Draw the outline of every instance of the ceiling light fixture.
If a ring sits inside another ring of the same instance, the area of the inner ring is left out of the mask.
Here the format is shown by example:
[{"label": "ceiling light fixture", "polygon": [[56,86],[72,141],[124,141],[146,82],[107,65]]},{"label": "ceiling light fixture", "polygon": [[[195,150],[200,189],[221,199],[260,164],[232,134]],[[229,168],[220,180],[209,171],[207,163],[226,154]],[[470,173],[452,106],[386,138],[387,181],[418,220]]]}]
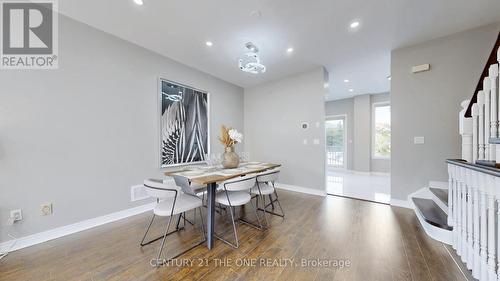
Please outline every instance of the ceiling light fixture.
[{"label": "ceiling light fixture", "polygon": [[349,83],[350,81],[347,79],[344,80],[345,83]]},{"label": "ceiling light fixture", "polygon": [[359,27],[360,25],[360,21],[356,20],[354,22],[353,20],[350,24],[350,28],[352,29],[355,29]]},{"label": "ceiling light fixture", "polygon": [[353,89],[349,89],[349,92],[353,92],[355,90]]},{"label": "ceiling light fixture", "polygon": [[290,54],[291,53],[295,50],[291,47],[290,47],[285,51]]},{"label": "ceiling light fixture", "polygon": [[387,78],[390,82],[391,80],[391,75],[387,76]]},{"label": "ceiling light fixture", "polygon": [[134,3],[138,5],[143,5],[143,3],[144,5],[143,0],[134,0]]},{"label": "ceiling light fixture", "polygon": [[212,47],[210,46],[213,46],[213,43],[210,41],[206,41],[205,45],[206,43],[206,46]]},{"label": "ceiling light fixture", "polygon": [[258,47],[251,42],[249,42],[244,45],[250,51],[246,53],[244,58],[240,58],[238,61],[239,63],[239,67],[241,71],[250,73],[255,74],[263,73],[266,72],[266,68],[262,63],[261,65],[260,59],[257,53],[259,51]]}]

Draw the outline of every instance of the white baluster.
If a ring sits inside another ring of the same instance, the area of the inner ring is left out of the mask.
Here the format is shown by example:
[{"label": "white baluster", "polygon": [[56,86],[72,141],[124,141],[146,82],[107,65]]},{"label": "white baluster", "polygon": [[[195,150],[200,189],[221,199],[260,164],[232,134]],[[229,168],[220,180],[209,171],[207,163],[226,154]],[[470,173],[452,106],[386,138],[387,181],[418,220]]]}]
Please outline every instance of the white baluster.
[{"label": "white baluster", "polygon": [[478,125],[479,111],[479,107],[477,103],[474,103],[472,107],[472,128],[473,144],[473,148],[472,163],[476,164],[476,162],[479,158],[479,130]]},{"label": "white baluster", "polygon": [[452,171],[454,182],[454,187],[453,185],[454,193],[454,204],[453,217],[454,221],[453,226],[453,248],[458,251],[457,252],[458,254],[459,244],[459,234],[461,230],[459,226],[459,218],[461,213],[460,206],[460,190],[458,178],[458,166],[454,165]]},{"label": "white baluster", "polygon": [[466,197],[467,211],[466,209],[467,217],[467,227],[466,231],[467,235],[467,267],[470,271],[473,266],[474,255],[473,248],[473,223],[472,221],[473,215],[472,198],[473,200],[472,193],[473,192],[471,171],[470,169],[464,169],[466,176],[466,186],[467,190]]},{"label": "white baluster", "polygon": [[486,197],[486,193],[484,189],[484,179],[485,175],[479,175],[480,179],[479,183],[480,183],[479,189],[480,203],[480,276],[479,280],[487,280],[488,276],[487,253],[487,224]]},{"label": "white baluster", "polygon": [[478,136],[479,134],[478,142],[479,152],[478,159],[481,160],[485,160],[485,137],[484,132],[485,134],[484,125],[484,106],[485,100],[483,91],[479,91],[477,95],[477,102],[479,110],[478,123]]},{"label": "white baluster", "polygon": [[491,117],[490,136],[494,138],[498,137],[498,113],[499,115],[498,106],[498,95],[496,83],[496,79],[498,76],[498,68],[495,73],[495,65],[491,65],[489,69],[489,77],[488,77],[490,85],[489,90],[490,88],[491,106]]},{"label": "white baluster", "polygon": [[448,171],[448,177],[449,175],[448,182],[448,218],[447,222],[449,226],[454,226],[453,215],[453,205],[454,207],[453,196],[454,193],[453,188],[454,180],[452,174],[453,165],[449,164],[447,165]]},{"label": "white baluster", "polygon": [[489,144],[490,134],[490,112],[491,108],[490,99],[490,93],[491,83],[489,77],[485,77],[483,81],[483,91],[485,103],[484,110],[484,134],[485,140],[484,138],[485,144],[484,142],[485,148],[485,160],[490,160],[490,148]]},{"label": "white baluster", "polygon": [[473,161],[472,156],[473,143],[472,138],[472,118],[466,118],[465,113],[471,100],[465,100],[461,102],[462,109],[459,114],[459,131],[462,138],[462,159],[467,161],[469,163]]},{"label": "white baluster", "polygon": [[[500,185],[500,178],[497,177],[493,180],[495,180],[495,184],[497,203],[498,201],[497,216],[497,227],[500,227],[500,195],[500,190],[497,189]],[[500,281],[500,229],[497,229],[497,277],[498,281]]]},{"label": "white baluster", "polygon": [[462,238],[461,242],[462,246],[461,245],[462,253],[462,261],[465,263],[469,262],[468,261],[468,245],[467,240],[468,236],[467,231],[467,187],[465,177],[466,179],[465,173],[466,169],[464,168],[460,168],[461,172],[460,172],[462,191],[461,205],[462,209],[462,229],[461,238]]},{"label": "white baluster", "polygon": [[472,198],[473,204],[473,260],[472,273],[474,278],[479,278],[480,274],[480,238],[479,234],[480,226],[479,203],[478,177],[479,173],[471,170],[470,173],[471,173],[473,189],[473,200]]},{"label": "white baluster", "polygon": [[[488,272],[489,280],[497,280],[496,271],[496,257],[495,242],[496,238],[495,233],[495,197],[493,193],[487,193],[488,205]],[[488,180],[487,179],[488,187],[491,187],[494,180],[491,176],[487,176]]]},{"label": "white baluster", "polygon": [[[490,65],[489,71],[490,85],[490,89],[492,100],[497,99],[494,105],[497,115],[496,121],[492,120],[492,125],[494,132],[492,130],[492,137],[499,137],[500,133],[499,128],[500,118],[500,109],[499,102],[500,104],[499,87],[499,69],[498,64]],[[495,159],[500,159],[500,145],[492,145],[496,152]],[[497,59],[500,65],[500,47],[497,55]]]}]

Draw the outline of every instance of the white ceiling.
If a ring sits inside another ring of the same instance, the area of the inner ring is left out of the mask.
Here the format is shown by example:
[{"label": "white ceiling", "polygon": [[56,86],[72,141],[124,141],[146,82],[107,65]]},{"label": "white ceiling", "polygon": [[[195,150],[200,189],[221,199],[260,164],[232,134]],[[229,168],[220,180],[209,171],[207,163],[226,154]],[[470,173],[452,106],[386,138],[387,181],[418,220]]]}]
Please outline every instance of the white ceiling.
[{"label": "white ceiling", "polygon": [[[247,87],[302,72],[321,65],[325,66],[330,74],[330,91],[327,100],[344,98],[359,94],[384,92],[389,91],[390,84],[386,77],[390,74],[390,53],[392,49],[417,43],[500,20],[500,0],[297,0],[219,0],[215,1],[199,0],[144,0],[144,6],[138,6],[131,0],[64,0],[59,3],[60,12],[75,19],[242,87]],[[253,41],[259,48],[262,61],[267,67],[267,73],[255,75],[239,71],[237,61],[245,51],[244,42]],[[356,31],[349,30],[349,23],[354,19],[359,19],[362,26]],[[287,47],[293,47],[295,51],[290,55],[286,54]],[[261,18],[251,14],[257,10],[261,12]],[[208,39],[214,44],[211,48],[205,45]],[[349,79],[350,83],[344,83],[344,79]],[[347,90],[354,89],[352,93]]]}]

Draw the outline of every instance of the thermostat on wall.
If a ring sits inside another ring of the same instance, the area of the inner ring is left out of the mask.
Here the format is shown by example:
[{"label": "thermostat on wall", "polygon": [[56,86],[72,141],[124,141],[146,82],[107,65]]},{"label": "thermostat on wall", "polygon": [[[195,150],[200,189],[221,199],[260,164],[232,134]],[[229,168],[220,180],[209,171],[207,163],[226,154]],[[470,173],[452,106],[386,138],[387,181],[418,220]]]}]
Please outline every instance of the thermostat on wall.
[{"label": "thermostat on wall", "polygon": [[301,124],[301,128],[305,130],[307,130],[309,126],[310,125],[306,122],[302,122]]}]

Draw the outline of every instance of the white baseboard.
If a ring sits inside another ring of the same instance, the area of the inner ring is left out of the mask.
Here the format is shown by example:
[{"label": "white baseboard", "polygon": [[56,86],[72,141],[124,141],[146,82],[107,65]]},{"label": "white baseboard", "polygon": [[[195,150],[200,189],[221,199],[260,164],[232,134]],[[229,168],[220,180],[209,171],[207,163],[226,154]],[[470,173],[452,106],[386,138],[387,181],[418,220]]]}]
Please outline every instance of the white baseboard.
[{"label": "white baseboard", "polygon": [[[119,220],[145,212],[153,209],[155,202],[116,212],[102,216],[86,220],[72,224],[37,233],[30,235],[18,238],[17,241],[11,251],[17,250],[37,244],[75,233]],[[0,243],[0,252],[7,252],[14,241],[14,240],[4,242]]]},{"label": "white baseboard", "polygon": [[386,176],[390,176],[390,173],[384,172],[375,172],[374,171],[370,172],[371,175]]},{"label": "white baseboard", "polygon": [[413,209],[412,205],[407,200],[403,200],[395,199],[391,198],[390,203],[391,206],[401,207],[411,209]]},{"label": "white baseboard", "polygon": [[390,176],[390,173],[385,172],[367,171],[359,171],[347,169],[334,169],[334,171],[349,173],[354,174],[370,176],[371,175],[386,176]]},{"label": "white baseboard", "polygon": [[321,190],[309,188],[298,186],[280,183],[276,183],[276,188],[290,191],[320,196],[327,196],[326,190]]}]

